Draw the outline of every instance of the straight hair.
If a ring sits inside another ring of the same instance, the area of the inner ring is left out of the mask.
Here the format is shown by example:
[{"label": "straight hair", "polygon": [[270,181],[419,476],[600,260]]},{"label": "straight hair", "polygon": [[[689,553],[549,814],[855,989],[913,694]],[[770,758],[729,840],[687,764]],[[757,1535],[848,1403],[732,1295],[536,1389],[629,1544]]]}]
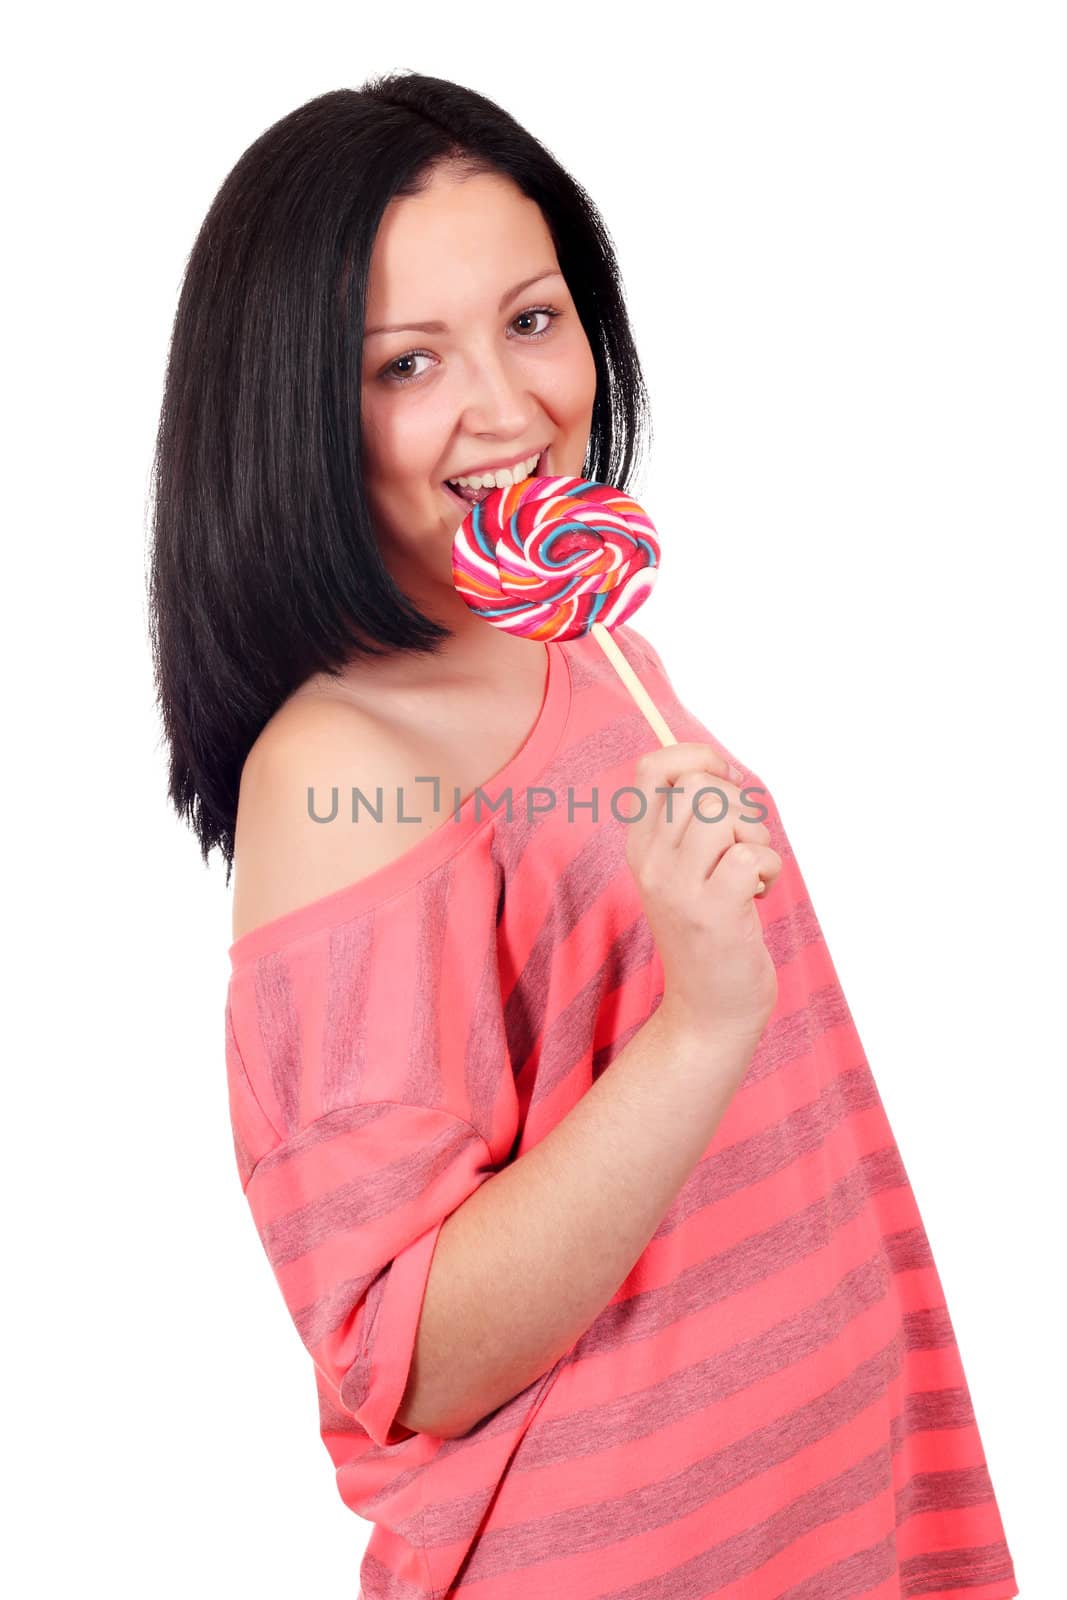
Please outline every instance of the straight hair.
[{"label": "straight hair", "polygon": [[382,560],[366,499],[362,464],[360,399],[366,292],[374,240],[389,201],[423,193],[440,165],[455,166],[460,177],[489,172],[508,177],[540,207],[595,361],[596,385],[588,453],[580,476],[630,491],[636,459],[651,431],[647,393],[628,319],[614,249],[595,205],[546,148],[495,102],[453,81],[400,71],[318,96],[274,123],[243,153],[216,193],[186,262],[170,342],[152,471],[148,611],[157,700],[169,761],[169,801],[198,837],[203,861],[219,846],[230,883],[240,778],[247,754],[270,717],[312,673],[338,674],[353,657],[402,651],[434,653],[453,631],[421,613],[394,582]]}]

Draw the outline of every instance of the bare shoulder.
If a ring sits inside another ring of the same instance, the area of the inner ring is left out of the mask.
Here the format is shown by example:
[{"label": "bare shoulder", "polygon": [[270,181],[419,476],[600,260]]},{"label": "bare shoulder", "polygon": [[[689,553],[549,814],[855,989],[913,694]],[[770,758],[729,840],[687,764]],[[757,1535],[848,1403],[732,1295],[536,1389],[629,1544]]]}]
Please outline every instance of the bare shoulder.
[{"label": "bare shoulder", "polygon": [[[410,796],[413,774],[420,770],[419,754],[401,732],[365,708],[335,695],[311,694],[290,699],[266,725],[250,751],[241,774],[235,834],[233,913],[233,938],[369,875],[411,847],[423,830],[397,820],[396,786]],[[381,822],[361,806],[358,823],[352,821],[352,788],[359,788],[373,806],[381,789]],[[412,801],[405,797],[405,812],[413,816]]]}]

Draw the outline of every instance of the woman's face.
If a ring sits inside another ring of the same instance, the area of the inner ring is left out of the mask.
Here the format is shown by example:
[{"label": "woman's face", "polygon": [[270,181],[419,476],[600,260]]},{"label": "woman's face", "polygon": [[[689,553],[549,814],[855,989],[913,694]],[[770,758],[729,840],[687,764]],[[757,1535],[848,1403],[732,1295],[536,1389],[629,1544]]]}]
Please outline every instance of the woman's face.
[{"label": "woman's face", "polygon": [[[457,179],[439,170],[431,187],[418,197],[392,200],[385,213],[373,248],[367,296],[361,391],[364,467],[370,505],[383,558],[400,587],[416,602],[432,598],[435,615],[452,611],[452,538],[468,511],[444,482],[548,450],[537,474],[580,476],[588,448],[596,383],[593,353],[566,286],[542,212],[508,179],[496,174]],[[441,325],[429,331],[412,326],[430,321]]]}]

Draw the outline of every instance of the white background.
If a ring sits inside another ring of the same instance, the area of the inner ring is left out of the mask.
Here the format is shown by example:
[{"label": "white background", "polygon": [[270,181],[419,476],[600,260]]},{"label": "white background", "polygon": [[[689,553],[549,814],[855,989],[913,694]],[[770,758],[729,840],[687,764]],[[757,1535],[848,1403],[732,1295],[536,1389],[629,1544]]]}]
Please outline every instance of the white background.
[{"label": "white background", "polygon": [[651,468],[635,490],[658,526],[664,555],[657,590],[634,623],[659,648],[682,700],[773,789],[916,1191],[950,1309],[1024,1600],[1062,1594],[1063,1078],[1062,652],[1067,245],[1064,9],[1040,4],[853,4],[609,7],[225,6],[52,8],[10,28],[5,90],[6,717],[9,737],[6,922],[18,948],[7,962],[5,1436],[11,1464],[4,1558],[24,1595],[354,1597],[368,1528],[342,1506],[318,1430],[312,1370],[284,1308],[239,1189],[230,1137],[222,1041],[231,891],[166,804],[166,760],[151,681],[144,589],[150,466],[166,352],[184,261],[217,186],[259,132],[314,95],[399,66],[453,78],[495,98],[542,140],[594,197],[615,243],[654,411]]}]

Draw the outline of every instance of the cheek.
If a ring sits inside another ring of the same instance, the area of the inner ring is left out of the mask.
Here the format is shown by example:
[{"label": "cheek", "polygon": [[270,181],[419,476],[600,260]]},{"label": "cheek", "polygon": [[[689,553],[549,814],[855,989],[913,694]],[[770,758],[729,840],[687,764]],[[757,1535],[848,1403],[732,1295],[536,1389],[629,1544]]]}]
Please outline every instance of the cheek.
[{"label": "cheek", "polygon": [[363,436],[362,454],[365,472],[383,494],[405,494],[419,491],[432,473],[436,458],[432,441],[427,438],[426,431],[398,410],[390,415],[388,408],[377,406],[365,412],[361,421]]},{"label": "cheek", "polygon": [[569,414],[577,424],[592,410],[596,392],[597,374],[592,350],[583,330],[579,329],[563,367],[560,398],[565,404]]},{"label": "cheek", "polygon": [[390,436],[387,417],[371,395],[364,389],[361,399],[360,421],[361,455],[365,473],[370,477],[378,478],[390,472],[394,449]]},{"label": "cheek", "polygon": [[585,344],[586,357],[585,364],[585,383],[584,390],[587,406],[591,409],[594,401],[598,378],[595,361],[592,349],[586,339]]},{"label": "cheek", "polygon": [[566,351],[561,351],[552,366],[543,368],[536,388],[558,425],[574,430],[581,426],[584,418],[591,410],[595,396],[596,372],[588,346],[584,342],[571,344]]}]

